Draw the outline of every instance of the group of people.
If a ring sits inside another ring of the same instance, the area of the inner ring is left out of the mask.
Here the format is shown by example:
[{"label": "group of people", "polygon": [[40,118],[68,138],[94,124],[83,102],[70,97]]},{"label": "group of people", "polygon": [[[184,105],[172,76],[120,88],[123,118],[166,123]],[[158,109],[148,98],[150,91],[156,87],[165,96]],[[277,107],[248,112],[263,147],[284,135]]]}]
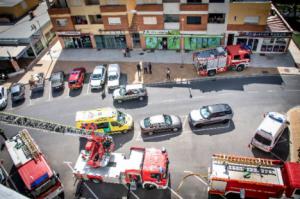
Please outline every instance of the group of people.
[{"label": "group of people", "polygon": [[124,57],[130,57],[130,50],[127,46],[124,50],[123,48],[123,53]]},{"label": "group of people", "polygon": [[143,64],[141,60],[137,65],[137,68],[138,76],[140,76],[142,68],[143,65],[143,70],[144,72],[142,73],[147,74],[152,74],[152,66],[151,62],[146,63],[148,64]]}]

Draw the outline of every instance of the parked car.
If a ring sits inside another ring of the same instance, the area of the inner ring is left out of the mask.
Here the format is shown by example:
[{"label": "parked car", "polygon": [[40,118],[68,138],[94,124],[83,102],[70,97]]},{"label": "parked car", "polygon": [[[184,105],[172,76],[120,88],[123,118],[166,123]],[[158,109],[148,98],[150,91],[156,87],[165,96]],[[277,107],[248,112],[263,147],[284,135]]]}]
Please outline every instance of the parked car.
[{"label": "parked car", "polygon": [[106,75],[106,70],[105,66],[101,65],[97,65],[99,66],[96,66],[90,78],[90,83],[91,89],[99,89],[103,87],[105,83]]},{"label": "parked car", "polygon": [[118,64],[109,64],[108,69],[108,79],[107,84],[108,90],[112,90],[118,88],[120,84],[120,68]]},{"label": "parked car", "polygon": [[80,67],[78,68],[74,68],[71,73],[68,80],[68,85],[70,89],[77,89],[82,88],[84,81],[86,71],[85,68]]},{"label": "parked car", "polygon": [[144,134],[152,135],[153,133],[162,132],[166,132],[171,131],[176,132],[182,129],[182,124],[181,120],[178,116],[174,115],[160,114],[162,115],[157,115],[145,118],[144,120],[140,121],[140,123],[141,133]]},{"label": "parked car", "polygon": [[146,98],[147,96],[147,92],[145,86],[142,84],[133,84],[129,85],[123,85],[119,88],[113,91],[113,100],[119,102],[117,103],[122,103],[123,101],[137,99],[142,100]]},{"label": "parked car", "polygon": [[275,112],[270,112],[265,115],[264,119],[259,126],[256,131],[254,136],[251,141],[251,146],[256,147],[266,152],[270,152],[275,146],[278,141],[286,128],[288,124],[288,122],[286,116],[282,114]]},{"label": "parked car", "polygon": [[8,97],[7,90],[5,87],[1,86],[0,87],[0,109],[4,109],[7,105],[7,101]]},{"label": "parked car", "polygon": [[11,97],[13,102],[18,102],[16,101],[24,100],[25,98],[25,85],[20,83],[16,83],[12,85],[11,90]]},{"label": "parked car", "polygon": [[53,91],[56,90],[60,90],[64,89],[64,76],[65,76],[63,71],[59,71],[59,72],[52,73],[51,78],[50,76],[51,86]]},{"label": "parked car", "polygon": [[204,125],[218,123],[223,122],[227,122],[231,120],[233,116],[233,112],[231,108],[228,104],[213,104],[215,105],[210,105],[201,107],[201,108],[196,110],[192,110],[189,115],[189,120],[190,124],[194,127],[200,127]]},{"label": "parked car", "polygon": [[29,85],[32,93],[33,92],[40,92],[44,91],[45,82],[44,73],[34,73],[36,74],[32,74],[30,79],[29,80]]}]

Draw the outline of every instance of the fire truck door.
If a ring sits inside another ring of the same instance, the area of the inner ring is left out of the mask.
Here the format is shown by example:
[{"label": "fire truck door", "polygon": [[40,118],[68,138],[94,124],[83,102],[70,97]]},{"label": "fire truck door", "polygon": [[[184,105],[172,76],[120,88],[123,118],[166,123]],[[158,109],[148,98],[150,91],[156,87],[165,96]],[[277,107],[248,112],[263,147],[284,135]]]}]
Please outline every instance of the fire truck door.
[{"label": "fire truck door", "polygon": [[212,180],[210,186],[212,191],[213,190],[223,192],[225,193],[226,189],[227,183],[226,181],[222,181]]},{"label": "fire truck door", "polygon": [[137,185],[141,184],[141,176],[138,174],[134,174],[130,173],[132,174],[127,174],[127,179],[129,180],[131,189],[134,189],[132,188],[139,186]]}]

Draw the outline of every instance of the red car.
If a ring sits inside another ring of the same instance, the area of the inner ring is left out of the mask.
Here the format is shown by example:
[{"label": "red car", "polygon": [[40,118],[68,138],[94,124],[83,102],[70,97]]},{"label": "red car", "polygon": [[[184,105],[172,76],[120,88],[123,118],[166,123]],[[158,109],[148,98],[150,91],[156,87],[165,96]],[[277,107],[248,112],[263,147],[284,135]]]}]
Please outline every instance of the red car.
[{"label": "red car", "polygon": [[70,89],[75,89],[82,88],[84,81],[86,71],[85,68],[75,68],[75,70],[74,68],[70,74],[68,81],[68,85]]}]

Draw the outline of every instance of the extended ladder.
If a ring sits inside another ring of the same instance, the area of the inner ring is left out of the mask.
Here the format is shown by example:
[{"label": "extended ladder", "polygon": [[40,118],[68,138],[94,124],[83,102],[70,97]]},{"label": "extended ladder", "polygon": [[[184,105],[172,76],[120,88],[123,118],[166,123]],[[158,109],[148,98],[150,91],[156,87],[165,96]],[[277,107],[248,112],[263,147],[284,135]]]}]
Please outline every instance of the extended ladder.
[{"label": "extended ladder", "polygon": [[230,155],[220,154],[214,154],[213,157],[213,159],[219,161],[236,163],[241,164],[255,165],[266,166],[278,165],[281,161],[277,160],[266,159],[260,158],[246,157]]},{"label": "extended ladder", "polygon": [[[92,131],[84,129],[79,129],[71,126],[65,125],[60,124],[47,121],[40,120],[25,116],[18,115],[5,112],[0,112],[0,122],[12,125],[20,126],[21,127],[25,127],[43,130],[45,131],[49,131],[57,133],[68,134],[86,136],[91,136],[92,132]],[[107,136],[103,133],[98,133],[98,132],[94,135],[101,136]]]},{"label": "extended ladder", "polygon": [[33,158],[36,159],[40,156],[39,155],[40,152],[37,146],[34,142],[29,133],[26,129],[22,129],[24,130],[20,131],[20,138],[26,146],[28,150],[28,151]]}]

